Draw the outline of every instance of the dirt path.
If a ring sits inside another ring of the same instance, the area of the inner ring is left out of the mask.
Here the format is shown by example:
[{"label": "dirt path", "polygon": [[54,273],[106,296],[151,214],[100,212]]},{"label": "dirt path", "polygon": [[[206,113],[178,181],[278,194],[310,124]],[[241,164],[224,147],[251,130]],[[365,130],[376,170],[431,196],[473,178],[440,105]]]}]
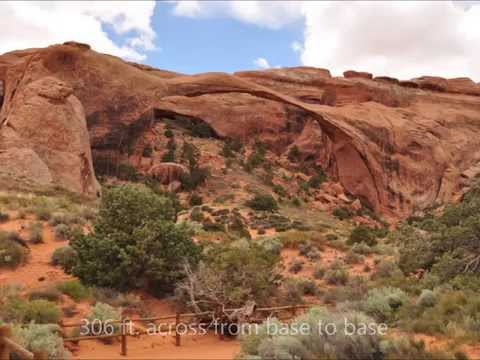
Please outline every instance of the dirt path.
[{"label": "dirt path", "polygon": [[115,359],[119,358],[124,359],[161,359],[165,360],[170,359],[207,360],[227,360],[234,359],[235,355],[239,352],[240,346],[239,341],[235,340],[226,340],[220,341],[218,337],[213,334],[189,336],[182,336],[182,343],[180,347],[175,347],[173,336],[166,336],[158,335],[154,336],[128,337],[128,355],[124,357],[120,355],[120,343],[117,342],[111,345],[107,345],[97,341],[87,341],[81,342],[78,351],[74,356],[75,359]]},{"label": "dirt path", "polygon": [[[28,257],[27,263],[22,265],[15,269],[0,269],[0,284],[4,285],[15,284],[19,284],[27,288],[33,288],[41,286],[48,286],[49,284],[64,280],[71,278],[59,268],[55,267],[50,264],[51,257],[54,251],[58,248],[66,245],[67,241],[61,241],[55,240],[53,231],[47,223],[43,223],[43,235],[44,243],[30,245],[30,253]],[[17,231],[23,238],[27,238],[29,231],[27,230],[28,225],[33,221],[20,219],[21,220],[14,220],[4,224],[0,224],[0,230],[9,231]]]}]

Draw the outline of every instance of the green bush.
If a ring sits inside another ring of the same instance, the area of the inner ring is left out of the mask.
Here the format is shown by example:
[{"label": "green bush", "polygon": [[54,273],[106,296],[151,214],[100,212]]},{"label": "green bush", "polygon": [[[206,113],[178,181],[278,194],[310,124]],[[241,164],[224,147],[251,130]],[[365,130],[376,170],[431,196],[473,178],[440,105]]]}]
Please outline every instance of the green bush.
[{"label": "green bush", "polygon": [[48,287],[46,288],[42,288],[33,290],[28,293],[28,296],[29,300],[37,300],[41,299],[46,300],[53,302],[55,302],[59,300],[61,294],[59,290],[54,287]]},{"label": "green bush", "polygon": [[68,274],[71,273],[78,260],[77,252],[70,246],[68,245],[63,247],[58,248],[53,252],[51,260],[52,265],[59,266]]},{"label": "green bush", "polygon": [[345,262],[348,264],[358,264],[364,262],[364,258],[363,255],[356,253],[351,250],[349,251],[348,251],[345,257]]},{"label": "green bush", "polygon": [[27,255],[27,250],[17,242],[11,240],[11,234],[1,231],[0,232],[0,268],[8,267],[9,268],[15,268],[22,264],[25,260]]},{"label": "green bush", "polygon": [[87,287],[82,284],[79,280],[67,280],[56,285],[57,289],[63,293],[71,297],[73,300],[78,301],[89,298],[91,295],[91,290]]},{"label": "green bush", "polygon": [[264,144],[259,141],[258,141],[254,144],[252,152],[247,159],[244,165],[246,171],[250,172],[251,171],[257,167],[265,161],[266,151]]},{"label": "green bush", "polygon": [[38,220],[45,221],[49,221],[52,213],[50,208],[46,206],[39,206],[35,208],[34,209],[33,211],[37,219]]},{"label": "green bush", "polygon": [[203,167],[194,167],[196,168],[191,168],[189,173],[185,173],[180,177],[180,181],[183,189],[188,191],[193,190],[204,183],[207,179],[210,174],[210,169]]},{"label": "green bush", "polygon": [[226,158],[231,158],[235,156],[235,153],[237,153],[241,151],[243,146],[241,142],[237,139],[230,139],[225,142],[224,141],[223,147],[220,154]]},{"label": "green bush", "polygon": [[142,154],[143,157],[147,157],[149,158],[151,157],[153,153],[153,149],[151,145],[149,144],[147,144],[144,148]]},{"label": "green bush", "polygon": [[436,304],[437,298],[436,294],[431,290],[427,289],[424,289],[418,298],[416,304],[421,307],[425,308],[434,306]]},{"label": "green bush", "polygon": [[319,188],[322,183],[325,182],[327,177],[323,171],[324,170],[321,170],[311,177],[309,179],[307,182],[307,185],[311,188]]},{"label": "green bush", "polygon": [[340,220],[344,220],[353,218],[353,214],[350,210],[350,209],[343,207],[339,207],[334,209],[332,214],[337,218]]},{"label": "green bush", "polygon": [[61,224],[69,224],[74,223],[76,222],[73,216],[72,215],[61,212],[54,212],[48,222],[49,226],[55,226]]},{"label": "green bush", "polygon": [[111,335],[113,333],[118,333],[121,327],[117,324],[110,324],[111,322],[121,320],[121,312],[110,305],[105,303],[97,302],[92,309],[91,312],[87,318],[90,325],[88,331],[82,331],[82,336],[105,334]]},{"label": "green bush", "polygon": [[59,224],[55,226],[54,231],[55,239],[58,240],[64,240],[69,239],[72,234],[72,232],[69,226],[65,224]]},{"label": "green bush", "polygon": [[313,296],[317,294],[319,290],[318,286],[317,285],[314,280],[308,279],[300,279],[299,284],[300,288],[303,293],[303,295],[308,295]]},{"label": "green bush", "polygon": [[401,290],[397,288],[385,287],[383,288],[376,288],[369,291],[364,305],[366,313],[381,322],[388,322],[392,321],[397,310],[408,301],[407,295]]},{"label": "green bush", "polygon": [[349,274],[345,267],[344,263],[340,261],[335,261],[325,273],[324,277],[327,282],[328,283],[334,285],[346,285],[348,281],[349,277]]},{"label": "green bush", "polygon": [[173,138],[174,136],[174,134],[172,130],[170,129],[166,129],[164,132],[164,136],[168,138]]},{"label": "green bush", "polygon": [[291,146],[288,152],[287,156],[290,162],[296,162],[300,161],[301,157],[301,154],[299,150],[298,146],[294,145],[292,146]]},{"label": "green bush", "polygon": [[192,194],[189,201],[191,206],[198,206],[203,204],[203,200],[202,197],[196,194]]},{"label": "green bush", "polygon": [[375,246],[377,243],[374,232],[372,229],[364,225],[359,225],[353,229],[347,242],[348,245],[352,245],[358,243],[363,243],[369,246]]},{"label": "green bush", "polygon": [[2,223],[6,222],[10,220],[10,217],[8,213],[3,213],[5,212],[0,211],[0,223]]},{"label": "green bush", "polygon": [[[178,301],[188,306],[190,299],[187,289],[193,284],[198,305],[204,310],[211,310],[220,304],[230,307],[243,306],[249,300],[253,300],[260,305],[268,302],[276,290],[275,280],[277,276],[279,257],[257,244],[244,241],[241,246],[230,246],[222,244],[213,244],[207,250],[203,261],[200,265],[194,276],[190,276],[184,281],[178,284],[176,293]],[[218,303],[212,302],[214,298],[218,299]]]},{"label": "green bush", "polygon": [[304,263],[302,260],[298,259],[294,259],[290,264],[289,268],[289,272],[296,274],[302,270],[303,268]]},{"label": "green bush", "polygon": [[371,247],[364,243],[356,243],[351,247],[351,251],[354,253],[362,255],[368,255],[372,253],[373,251],[371,248]]},{"label": "green bush", "polygon": [[278,209],[278,205],[274,197],[269,194],[257,194],[251,199],[247,201],[245,205],[255,210],[260,211],[274,211]]},{"label": "green bush", "polygon": [[175,151],[173,150],[168,150],[168,151],[164,153],[161,159],[161,162],[175,162]]},{"label": "green bush", "polygon": [[33,244],[38,244],[43,242],[43,224],[38,222],[34,223],[32,223],[29,227],[29,232],[28,241]]},{"label": "green bush", "polygon": [[314,268],[313,275],[315,279],[321,279],[323,278],[325,274],[325,270],[324,266],[320,263],[316,263],[314,266]]},{"label": "green bush", "polygon": [[303,291],[298,280],[293,278],[287,278],[283,283],[282,290],[280,295],[282,304],[287,305],[297,305],[303,303]]},{"label": "green bush", "polygon": [[73,274],[80,278],[85,284],[127,290],[133,288],[146,288],[159,294],[173,290],[174,284],[184,277],[183,268],[185,262],[193,264],[198,262],[201,250],[192,240],[190,230],[186,225],[174,223],[176,211],[170,198],[157,195],[153,191],[142,185],[127,184],[111,188],[104,193],[98,216],[93,226],[93,231],[87,235],[79,235],[71,241],[71,245],[78,255],[78,261],[73,270]]},{"label": "green bush", "polygon": [[[383,355],[380,346],[380,337],[376,335],[366,335],[355,333],[350,335],[345,327],[347,323],[356,328],[364,327],[374,321],[361,313],[357,312],[346,312],[330,311],[325,308],[314,308],[307,313],[293,320],[289,327],[299,329],[309,329],[308,335],[300,331],[294,332],[288,330],[288,326],[276,320],[269,319],[260,326],[257,331],[244,331],[245,334],[241,337],[241,358],[277,359],[382,359]],[[324,324],[330,324],[336,329],[333,334],[329,334],[325,331]],[[274,329],[284,328],[287,326],[285,331],[275,331]]]},{"label": "green bush", "polygon": [[60,335],[61,329],[55,325],[47,325],[29,324],[26,326],[15,326],[13,329],[14,340],[31,352],[46,352],[48,355],[48,359],[57,360],[71,359],[71,355],[68,350],[65,349],[62,337]]},{"label": "green bush", "polygon": [[60,318],[60,311],[56,304],[50,301],[42,299],[39,299],[28,302],[25,309],[25,314],[24,321],[29,322],[31,321],[35,323],[40,324],[57,323]]}]

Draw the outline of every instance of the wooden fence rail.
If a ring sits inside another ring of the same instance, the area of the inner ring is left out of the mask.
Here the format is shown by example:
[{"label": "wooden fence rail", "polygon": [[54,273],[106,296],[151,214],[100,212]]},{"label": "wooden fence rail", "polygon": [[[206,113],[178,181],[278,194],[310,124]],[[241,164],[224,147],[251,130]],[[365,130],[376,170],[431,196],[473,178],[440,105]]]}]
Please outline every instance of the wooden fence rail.
[{"label": "wooden fence rail", "polygon": [[15,342],[11,339],[11,331],[10,327],[6,326],[0,326],[0,360],[9,360],[12,354],[16,354],[20,359],[25,360],[48,360],[48,354],[44,352],[31,352],[24,348],[20,345]]},{"label": "wooden fence rail", "polygon": [[[178,327],[181,323],[182,319],[199,317],[200,316],[214,315],[214,312],[208,311],[209,312],[195,313],[179,313],[154,317],[142,318],[135,318],[131,319],[123,318],[121,320],[109,321],[109,324],[121,324],[119,333],[103,335],[94,335],[70,337],[64,337],[64,341],[75,342],[90,340],[102,340],[116,338],[120,338],[121,342],[121,355],[126,356],[127,354],[127,338],[130,336],[136,336],[149,333],[145,330],[139,330],[134,334],[127,331],[127,323],[133,324],[135,322],[152,322],[162,320],[173,320],[176,322],[169,324],[163,324],[164,326],[175,326],[175,346],[181,346],[181,334],[178,330]],[[313,305],[295,305],[291,306],[269,307],[255,309],[255,313],[269,313],[269,315],[284,311],[290,314],[288,318],[280,319],[282,320],[286,320],[293,317],[297,314],[297,310],[306,309],[310,308]],[[81,323],[68,323],[66,324],[61,324],[61,327],[66,328],[77,328],[86,325]],[[228,313],[240,310],[238,309],[228,309],[224,312]],[[223,333],[219,332],[220,338],[223,338]],[[200,326],[200,324],[194,324],[190,326]],[[172,329],[169,327],[167,331]],[[249,322],[255,322],[254,320]]]}]

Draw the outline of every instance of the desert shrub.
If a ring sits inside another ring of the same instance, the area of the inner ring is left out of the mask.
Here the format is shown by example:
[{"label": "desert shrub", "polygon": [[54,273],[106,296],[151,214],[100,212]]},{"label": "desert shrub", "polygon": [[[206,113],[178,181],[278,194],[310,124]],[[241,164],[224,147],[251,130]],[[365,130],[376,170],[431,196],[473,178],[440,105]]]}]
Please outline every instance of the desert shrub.
[{"label": "desert shrub", "polygon": [[68,245],[63,247],[58,248],[53,252],[51,260],[52,265],[59,266],[68,274],[70,274],[73,268],[76,264],[78,260],[77,252],[70,246]]},{"label": "desert shrub", "polygon": [[128,164],[123,163],[118,165],[116,176],[121,180],[130,181],[134,182],[139,180],[141,177],[136,168],[129,164]]},{"label": "desert shrub", "polygon": [[13,336],[16,342],[31,352],[46,352],[48,355],[48,359],[57,360],[55,359],[61,360],[68,359],[72,356],[64,346],[63,340],[60,334],[60,328],[56,325],[48,324],[50,325],[29,324],[26,326],[17,326],[13,327]]},{"label": "desert shrub", "polygon": [[50,301],[42,299],[38,299],[26,303],[25,310],[24,321],[29,322],[31,321],[35,323],[40,324],[57,323],[60,317],[60,311],[56,304]]},{"label": "desert shrub", "polygon": [[300,207],[301,206],[301,202],[299,198],[297,197],[293,197],[292,201],[292,205],[296,207]]},{"label": "desert shrub", "polygon": [[278,235],[279,238],[283,246],[283,247],[290,248],[295,249],[293,248],[298,248],[300,245],[305,243],[311,239],[311,238],[310,234],[304,231],[295,230],[290,230],[286,231],[283,233]]},{"label": "desert shrub", "polygon": [[150,144],[146,144],[144,148],[142,154],[143,157],[151,157],[153,152],[153,149],[151,145]]},{"label": "desert shrub", "polygon": [[175,162],[175,151],[173,150],[169,150],[163,154],[161,160],[161,162]]},{"label": "desert shrub", "polygon": [[72,215],[61,212],[54,212],[47,223],[51,226],[55,226],[61,224],[70,224],[75,222],[75,220]]},{"label": "desert shrub", "polygon": [[308,295],[313,296],[317,294],[319,290],[317,285],[314,280],[308,279],[302,279],[299,281],[299,285],[301,290],[304,295]]},{"label": "desert shrub", "polygon": [[455,359],[459,360],[463,357],[459,356],[461,355],[445,353],[435,349],[432,351],[427,350],[425,343],[422,341],[417,341],[412,338],[409,338],[403,337],[399,337],[384,339],[380,344],[383,356],[383,358],[387,360],[404,359],[443,360],[450,359]]},{"label": "desert shrub", "polygon": [[91,294],[91,290],[87,287],[82,284],[79,280],[67,280],[56,285],[57,289],[63,293],[71,297],[73,300],[78,301],[88,298]]},{"label": "desert shrub", "polygon": [[47,300],[53,302],[57,302],[60,297],[61,294],[59,290],[54,287],[48,287],[46,288],[42,288],[33,290],[28,293],[28,296],[29,300],[36,300],[40,299]]},{"label": "desert shrub", "polygon": [[295,305],[303,303],[303,292],[300,286],[300,282],[296,279],[292,278],[287,278],[283,282],[280,294],[281,303],[287,305]]},{"label": "desert shrub", "polygon": [[273,190],[276,194],[280,196],[287,197],[288,195],[287,191],[279,184],[274,184],[273,186]]},{"label": "desert shrub", "polygon": [[288,152],[287,156],[290,162],[296,162],[300,160],[301,158],[301,154],[299,150],[298,146],[294,145],[292,146],[291,146]]},{"label": "desert shrub", "polygon": [[437,300],[437,296],[436,295],[433,291],[428,289],[424,289],[418,298],[416,304],[421,307],[425,308],[434,306]]},{"label": "desert shrub", "polygon": [[[361,335],[357,333],[350,335],[346,327],[348,323],[358,329],[374,322],[371,319],[359,312],[333,312],[323,308],[314,308],[307,313],[293,320],[290,325],[291,329],[309,329],[308,333],[289,331],[288,325],[282,324],[275,320],[268,319],[259,327],[259,331],[245,331],[241,339],[241,354],[243,358],[274,359],[375,359],[383,358],[380,347],[380,337],[374,334]],[[327,334],[322,324],[330,324],[337,330],[332,334]],[[286,330],[274,331],[279,328]]]},{"label": "desert shrub", "polygon": [[349,278],[349,274],[345,267],[344,263],[340,261],[335,261],[325,273],[324,277],[327,282],[328,283],[334,285],[346,285],[346,282],[347,284]]},{"label": "desert shrub", "polygon": [[373,279],[383,278],[384,279],[388,279],[393,277],[396,275],[401,275],[401,272],[396,263],[397,262],[387,259],[381,259],[377,265],[376,271],[373,277]]},{"label": "desert shrub", "polygon": [[194,207],[191,212],[190,214],[190,218],[192,221],[199,222],[203,222],[205,219],[205,217],[200,207]]},{"label": "desert shrub", "polygon": [[207,179],[210,174],[209,169],[204,167],[200,167],[196,166],[198,167],[191,168],[189,173],[182,174],[180,180],[183,189],[188,191],[193,190],[204,183]]},{"label": "desert shrub", "polygon": [[300,272],[303,268],[304,263],[303,261],[298,259],[294,259],[290,264],[289,268],[289,272],[296,274],[296,273]]},{"label": "desert shrub", "polygon": [[312,188],[319,188],[322,183],[326,180],[326,176],[324,172],[320,169],[315,175],[311,176],[307,182],[308,186]]},{"label": "desert shrub", "polygon": [[48,206],[44,205],[40,205],[42,206],[38,206],[33,209],[33,212],[38,220],[44,221],[48,221],[50,218],[52,214],[51,210]]},{"label": "desert shrub", "polygon": [[237,139],[228,139],[228,140],[224,142],[223,147],[220,154],[227,158],[231,158],[235,156],[235,153],[237,153],[241,151],[243,146],[241,142]]},{"label": "desert shrub", "polygon": [[371,248],[371,247],[364,243],[356,243],[351,247],[351,251],[357,254],[364,255],[368,255],[372,253],[373,251]]},{"label": "desert shrub", "polygon": [[358,243],[364,243],[369,246],[374,246],[378,243],[377,242],[374,232],[372,229],[364,225],[359,225],[353,229],[347,242],[348,245],[352,245]]},{"label": "desert shrub", "polygon": [[28,241],[33,244],[38,244],[43,242],[43,224],[38,222],[34,223],[32,223],[29,227],[29,232]]},{"label": "desert shrub", "polygon": [[201,250],[191,239],[191,230],[183,224],[174,224],[175,212],[171,199],[155,194],[152,190],[140,185],[127,184],[111,188],[104,193],[98,216],[93,226],[93,231],[87,235],[79,235],[71,241],[71,245],[78,255],[78,261],[73,270],[73,274],[80,278],[85,284],[121,289],[140,288],[148,288],[152,291],[160,293],[171,291],[175,283],[183,277],[183,263],[188,262],[194,264],[198,262]]},{"label": "desert shrub", "polygon": [[353,214],[350,209],[343,207],[337,207],[339,208],[335,208],[332,213],[334,216],[340,220],[344,220],[349,219],[353,217]]},{"label": "desert shrub", "polygon": [[250,171],[254,169],[264,162],[265,161],[266,151],[265,145],[259,141],[258,141],[254,143],[253,150],[252,152],[247,159],[244,165],[246,171]]},{"label": "desert shrub", "polygon": [[189,201],[191,206],[197,206],[202,205],[203,201],[202,197],[196,194],[192,194]]},{"label": "desert shrub", "polygon": [[166,129],[164,132],[164,136],[168,138],[173,138],[174,136],[174,134],[172,130],[170,129]]},{"label": "desert shrub", "polygon": [[261,246],[267,251],[276,255],[280,255],[281,249],[282,251],[283,246],[278,236],[264,236],[257,239],[257,243]]},{"label": "desert shrub", "polygon": [[393,320],[396,312],[400,306],[408,302],[408,296],[401,290],[397,288],[385,287],[383,288],[376,288],[369,291],[364,303],[365,312],[380,322],[389,322]]},{"label": "desert shrub", "polygon": [[327,239],[325,240],[332,241],[338,240],[338,236],[335,234],[327,234],[325,238]]},{"label": "desert shrub", "polygon": [[247,201],[245,205],[255,210],[260,211],[274,211],[278,209],[278,205],[274,197],[269,194],[256,194],[253,198]]},{"label": "desert shrub", "polygon": [[62,240],[69,239],[72,233],[72,232],[69,226],[65,224],[59,224],[55,226],[54,231],[55,239],[60,240]]},{"label": "desert shrub", "polygon": [[189,292],[193,285],[198,306],[202,309],[210,310],[219,306],[243,306],[247,300],[254,300],[258,304],[267,303],[276,290],[275,280],[278,275],[277,265],[279,260],[278,256],[266,250],[260,245],[244,241],[242,246],[231,246],[220,244],[212,244],[207,250],[203,262],[201,262],[197,271],[190,273],[186,280],[178,284],[176,293],[179,303],[192,305]]},{"label": "desert shrub", "polygon": [[87,317],[89,324],[86,329],[82,326],[82,336],[105,334],[111,335],[113,333],[118,333],[120,328],[118,324],[111,324],[112,321],[117,321],[121,319],[121,312],[110,305],[105,303],[97,302],[91,310],[91,313]]},{"label": "desert shrub", "polygon": [[323,265],[320,263],[318,262],[314,264],[314,266],[313,275],[315,279],[321,279],[324,277],[325,273],[325,269]]},{"label": "desert shrub", "polygon": [[203,138],[209,138],[215,136],[215,134],[211,127],[206,122],[200,121],[201,122],[196,122],[191,125],[190,128],[192,136]]},{"label": "desert shrub", "polygon": [[10,220],[10,217],[8,213],[3,213],[5,212],[0,211],[0,223],[2,223],[6,222]]},{"label": "desert shrub", "polygon": [[348,251],[345,257],[345,262],[348,264],[358,264],[363,262],[364,260],[364,259],[363,255],[356,253],[350,250],[351,251]]},{"label": "desert shrub", "polygon": [[27,254],[27,250],[21,245],[17,242],[11,240],[11,235],[6,232],[0,231],[0,268],[6,267],[10,268],[14,268],[20,265],[25,261]]}]

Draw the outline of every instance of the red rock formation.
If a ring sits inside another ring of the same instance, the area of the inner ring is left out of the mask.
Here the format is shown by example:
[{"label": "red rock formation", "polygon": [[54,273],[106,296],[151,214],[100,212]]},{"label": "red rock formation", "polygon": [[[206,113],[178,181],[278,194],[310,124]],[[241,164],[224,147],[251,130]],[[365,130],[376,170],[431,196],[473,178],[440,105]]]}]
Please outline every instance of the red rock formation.
[{"label": "red rock formation", "polygon": [[374,76],[370,73],[366,72],[360,72],[352,70],[348,70],[343,73],[343,76],[346,78],[357,78],[372,79],[373,77]]},{"label": "red rock formation", "polygon": [[[295,142],[310,161],[322,165],[331,178],[341,183],[346,192],[363,199],[388,217],[404,217],[435,202],[441,202],[453,200],[479,171],[480,153],[480,97],[472,96],[480,86],[464,80],[441,80],[427,76],[404,83],[392,78],[332,78],[327,70],[304,67],[245,72],[233,74],[211,73],[189,76],[159,70],[146,66],[125,62],[112,56],[99,54],[82,45],[70,43],[46,48],[21,51],[0,56],[0,81],[5,81],[5,99],[0,115],[0,151],[11,159],[19,148],[23,158],[29,156],[38,164],[28,177],[43,173],[42,181],[57,183],[76,191],[92,192],[94,181],[78,168],[91,169],[90,156],[81,124],[84,110],[94,156],[106,151],[121,153],[132,139],[142,138],[154,122],[165,117],[206,122],[217,137],[237,137],[246,143],[260,137],[276,154],[285,154]],[[2,162],[2,170],[20,170]]]}]

